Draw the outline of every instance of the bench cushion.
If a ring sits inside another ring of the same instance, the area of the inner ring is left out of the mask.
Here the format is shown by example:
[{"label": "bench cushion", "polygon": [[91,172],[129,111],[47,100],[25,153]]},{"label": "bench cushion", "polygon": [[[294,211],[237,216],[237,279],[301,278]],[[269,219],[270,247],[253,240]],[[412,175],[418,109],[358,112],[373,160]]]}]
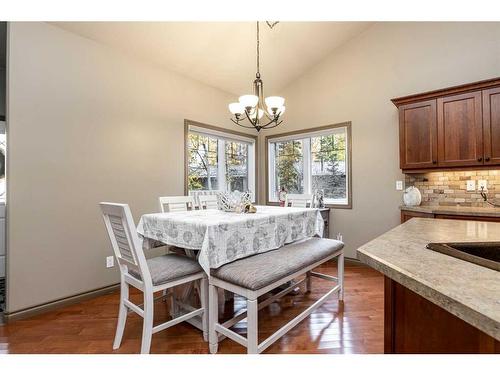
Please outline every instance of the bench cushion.
[{"label": "bench cushion", "polygon": [[301,270],[336,253],[340,253],[345,244],[336,240],[321,238],[311,238],[301,241],[286,245],[278,249],[238,260],[222,266],[217,269],[211,270],[211,275],[224,281],[255,291],[267,286],[283,278]]},{"label": "bench cushion", "polygon": [[[156,257],[147,260],[147,264],[152,278],[153,285],[160,285],[176,279],[194,274],[202,271],[202,268],[196,260],[181,255],[173,254],[168,254]],[[141,276],[134,270],[130,269],[128,273],[141,281]]]}]

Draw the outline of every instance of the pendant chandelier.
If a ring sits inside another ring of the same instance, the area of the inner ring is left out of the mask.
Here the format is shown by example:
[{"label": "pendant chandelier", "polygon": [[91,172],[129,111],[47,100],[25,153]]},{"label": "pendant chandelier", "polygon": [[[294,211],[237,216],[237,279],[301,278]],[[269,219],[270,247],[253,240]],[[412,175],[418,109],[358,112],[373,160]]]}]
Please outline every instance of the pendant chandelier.
[{"label": "pendant chandelier", "polygon": [[[282,117],[285,111],[284,98],[277,96],[271,96],[264,99],[263,83],[261,79],[260,70],[260,50],[259,27],[259,22],[257,22],[257,70],[256,77],[253,83],[254,91],[254,95],[248,94],[239,97],[239,102],[229,104],[229,110],[234,116],[231,120],[238,125],[247,128],[253,128],[257,130],[274,128],[282,123]],[[272,29],[278,22],[267,22],[268,26]]]}]

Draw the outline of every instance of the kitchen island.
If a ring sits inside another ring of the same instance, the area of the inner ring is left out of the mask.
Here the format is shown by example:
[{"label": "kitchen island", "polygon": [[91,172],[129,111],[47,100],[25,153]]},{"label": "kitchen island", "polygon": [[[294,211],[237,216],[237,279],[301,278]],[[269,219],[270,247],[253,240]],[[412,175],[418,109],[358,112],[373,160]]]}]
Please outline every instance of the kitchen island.
[{"label": "kitchen island", "polygon": [[500,353],[500,272],[427,249],[426,244],[433,242],[500,242],[500,223],[419,218],[414,218],[358,248],[358,258],[362,261],[385,275],[385,345],[385,353]]}]

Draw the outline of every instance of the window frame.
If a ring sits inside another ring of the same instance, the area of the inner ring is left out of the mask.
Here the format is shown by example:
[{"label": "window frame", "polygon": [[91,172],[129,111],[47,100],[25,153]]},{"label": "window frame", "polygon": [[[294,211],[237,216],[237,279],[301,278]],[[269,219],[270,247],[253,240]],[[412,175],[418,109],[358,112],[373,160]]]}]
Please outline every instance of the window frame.
[{"label": "window frame", "polygon": [[[340,209],[352,209],[352,140],[351,121],[340,123],[299,130],[283,133],[270,135],[265,137],[265,189],[266,205],[279,205],[279,202],[270,201],[270,172],[274,170],[274,164],[270,165],[270,158],[269,151],[270,142],[274,142],[280,138],[290,138],[287,140],[300,140],[306,138],[312,138],[319,133],[341,128],[346,128],[347,139],[346,140],[346,165],[347,199],[347,204],[326,203],[324,207]],[[311,151],[307,149],[307,157],[304,149],[304,164],[309,163],[310,165]],[[311,172],[310,168],[305,168],[308,170],[304,170],[304,185],[306,186],[307,178],[310,177]]]},{"label": "window frame", "polygon": [[[253,177],[254,193],[254,201],[258,202],[258,188],[259,184],[258,175],[258,167],[259,163],[258,152],[259,148],[258,137],[254,135],[203,123],[186,119],[184,121],[184,195],[189,195],[188,187],[189,165],[189,137],[190,127],[193,127],[202,129],[206,129],[206,134],[216,137],[218,132],[221,138],[226,138],[233,141],[246,141],[254,144],[253,156],[254,162],[254,173]],[[250,164],[250,157],[251,149],[249,146],[248,151],[248,164]],[[250,173],[248,177],[249,181],[249,187],[251,178]],[[251,166],[249,165],[249,173]]]}]

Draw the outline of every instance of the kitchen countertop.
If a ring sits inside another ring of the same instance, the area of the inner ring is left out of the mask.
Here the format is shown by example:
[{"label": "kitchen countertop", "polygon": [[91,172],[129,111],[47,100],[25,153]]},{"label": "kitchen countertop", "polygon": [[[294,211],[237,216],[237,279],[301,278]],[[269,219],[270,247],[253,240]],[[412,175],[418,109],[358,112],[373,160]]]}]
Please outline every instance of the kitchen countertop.
[{"label": "kitchen countertop", "polygon": [[400,206],[400,210],[435,214],[458,215],[475,216],[481,216],[500,217],[500,208],[490,207],[471,207],[461,206],[455,205],[457,206]]},{"label": "kitchen countertop", "polygon": [[360,247],[357,251],[360,260],[397,282],[500,341],[500,272],[426,249],[426,245],[431,242],[455,242],[500,241],[500,223],[473,221],[446,220],[427,218],[414,218]]}]

